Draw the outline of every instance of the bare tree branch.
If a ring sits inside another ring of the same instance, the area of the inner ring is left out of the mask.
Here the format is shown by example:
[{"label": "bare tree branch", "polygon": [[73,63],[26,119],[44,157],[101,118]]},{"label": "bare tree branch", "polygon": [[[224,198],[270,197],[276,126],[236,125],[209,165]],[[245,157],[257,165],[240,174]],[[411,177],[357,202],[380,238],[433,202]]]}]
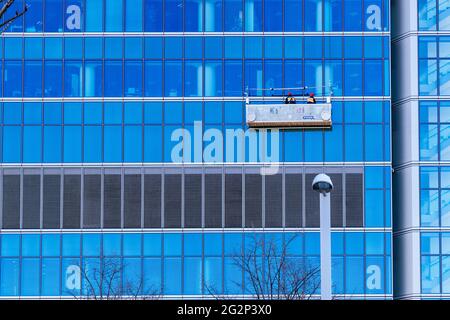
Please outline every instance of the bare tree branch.
[{"label": "bare tree branch", "polygon": [[110,300],[136,300],[159,299],[161,296],[161,290],[152,288],[145,289],[143,280],[142,278],[137,281],[128,281],[123,284],[122,278],[124,267],[120,261],[115,261],[116,259],[101,258],[99,266],[89,266],[86,263],[80,266],[81,272],[80,272],[82,284],[81,292],[77,293],[71,292],[75,299]]},{"label": "bare tree branch", "polygon": [[23,16],[28,11],[29,7],[26,3],[23,8],[23,9],[19,10],[16,10],[14,14],[10,17],[4,17],[7,15],[8,11],[11,7],[14,4],[15,0],[1,0],[0,3],[4,3],[0,10],[0,19],[4,20],[0,24],[0,32],[4,32],[15,20]]}]

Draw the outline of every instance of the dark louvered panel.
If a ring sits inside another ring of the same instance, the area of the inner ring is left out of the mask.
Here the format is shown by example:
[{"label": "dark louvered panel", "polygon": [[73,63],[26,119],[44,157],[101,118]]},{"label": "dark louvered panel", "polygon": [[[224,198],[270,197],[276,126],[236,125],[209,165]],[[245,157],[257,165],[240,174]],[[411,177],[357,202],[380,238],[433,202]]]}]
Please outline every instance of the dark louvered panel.
[{"label": "dark louvered panel", "polygon": [[64,175],[63,210],[63,228],[68,229],[80,229],[81,217],[81,175]]},{"label": "dark louvered panel", "polygon": [[84,178],[83,206],[83,228],[101,228],[101,174],[93,174],[91,175],[85,175]]},{"label": "dark louvered panel", "polygon": [[342,174],[329,174],[330,177],[333,183],[333,189],[331,195],[331,227],[343,227],[343,193]]},{"label": "dark louvered panel", "polygon": [[202,199],[201,188],[202,178],[201,174],[185,174],[185,187],[184,191],[185,195],[185,228],[202,228],[202,216],[201,218],[202,210],[202,205],[201,201]]},{"label": "dark louvered panel", "polygon": [[160,228],[161,226],[161,175],[157,174],[149,174],[144,176],[144,228]]},{"label": "dark louvered panel", "polygon": [[302,174],[286,174],[285,177],[285,226],[289,228],[295,228],[302,227]]},{"label": "dark louvered panel", "polygon": [[23,229],[40,229],[40,175],[24,175],[23,180]]},{"label": "dark louvered panel", "polygon": [[181,228],[181,190],[182,180],[180,174],[169,174],[165,175],[164,194],[164,228]]},{"label": "dark louvered panel", "polygon": [[210,228],[222,228],[222,174],[206,174],[205,177],[205,227]]},{"label": "dark louvered panel", "polygon": [[43,229],[55,229],[60,228],[60,202],[61,198],[60,195],[61,179],[60,175],[44,175],[43,180]]},{"label": "dark louvered panel", "polygon": [[121,176],[118,174],[106,174],[104,177],[104,228],[121,228]]},{"label": "dark louvered panel", "polygon": [[277,174],[275,175],[269,175],[265,177],[265,227],[270,228],[275,228],[282,227],[282,174]]},{"label": "dark louvered panel", "polygon": [[132,175],[124,175],[124,228],[141,228],[141,176],[136,174]]},{"label": "dark louvered panel", "polygon": [[305,179],[305,226],[311,228],[320,226],[320,198],[318,193],[312,189],[312,184],[314,177],[315,179],[316,174],[306,174]]},{"label": "dark louvered panel", "polygon": [[225,227],[230,228],[242,228],[242,175],[238,174],[226,174],[225,177]]},{"label": "dark louvered panel", "polygon": [[363,227],[363,178],[362,174],[346,174],[346,227]]},{"label": "dark louvered panel", "polygon": [[247,174],[245,177],[245,227],[250,228],[258,228],[262,227],[262,176],[258,174]]},{"label": "dark louvered panel", "polygon": [[2,225],[4,229],[20,229],[20,175],[4,175],[3,180],[3,223]]}]

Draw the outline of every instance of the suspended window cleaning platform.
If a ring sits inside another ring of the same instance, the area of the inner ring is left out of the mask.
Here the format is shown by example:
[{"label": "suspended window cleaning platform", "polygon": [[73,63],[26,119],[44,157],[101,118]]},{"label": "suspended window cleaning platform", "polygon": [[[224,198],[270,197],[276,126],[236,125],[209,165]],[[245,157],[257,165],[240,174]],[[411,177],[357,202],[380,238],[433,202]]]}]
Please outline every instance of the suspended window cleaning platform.
[{"label": "suspended window cleaning platform", "polygon": [[246,117],[248,126],[254,128],[332,128],[332,123],[331,117],[332,115],[332,107],[331,103],[324,103],[310,104],[299,103],[295,104],[246,104]]},{"label": "suspended window cleaning platform", "polygon": [[[272,103],[268,102],[261,103],[262,97],[252,97],[252,102],[247,92],[246,105],[246,121],[248,126],[252,128],[321,128],[332,128],[332,109],[331,96],[326,98],[326,101],[316,101],[313,96],[314,103],[306,103],[310,94],[304,92],[301,94],[293,95],[292,93],[279,95],[273,94],[274,90],[280,90],[287,91],[289,88],[272,89],[259,89],[262,91],[270,91],[272,94],[266,95],[264,97],[272,97],[269,99],[273,101],[273,97],[281,97]],[[308,87],[300,88],[291,88],[297,90],[304,90]]]}]

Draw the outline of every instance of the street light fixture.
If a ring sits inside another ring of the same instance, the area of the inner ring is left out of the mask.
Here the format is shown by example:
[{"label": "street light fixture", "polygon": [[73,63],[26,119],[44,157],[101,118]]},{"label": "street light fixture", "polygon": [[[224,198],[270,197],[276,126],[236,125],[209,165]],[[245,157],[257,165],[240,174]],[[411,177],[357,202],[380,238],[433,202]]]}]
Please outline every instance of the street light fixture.
[{"label": "street light fixture", "polygon": [[314,179],[312,185],[312,189],[320,193],[320,249],[321,271],[321,300],[332,300],[331,289],[331,227],[330,204],[331,192],[333,188],[333,184],[330,177],[325,174],[319,174]]}]

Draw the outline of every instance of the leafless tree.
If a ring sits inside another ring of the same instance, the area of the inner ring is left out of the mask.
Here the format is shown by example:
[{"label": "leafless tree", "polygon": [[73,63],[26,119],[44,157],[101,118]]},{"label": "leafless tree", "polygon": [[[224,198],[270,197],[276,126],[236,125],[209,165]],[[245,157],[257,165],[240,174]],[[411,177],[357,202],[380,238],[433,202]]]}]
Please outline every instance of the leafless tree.
[{"label": "leafless tree", "polygon": [[11,14],[9,12],[10,8],[12,7],[16,0],[0,0],[0,7],[1,5],[0,14],[0,33],[1,33],[7,30],[10,25],[17,19],[21,17],[27,12],[28,8],[29,8],[27,4],[24,4],[24,6],[22,9],[18,10]]},{"label": "leafless tree", "polygon": [[81,292],[75,293],[71,292],[74,298],[80,300],[152,300],[161,298],[161,290],[154,288],[145,288],[142,278],[135,281],[129,280],[123,283],[122,282],[124,267],[121,262],[116,259],[110,259],[102,258],[99,265],[93,267],[85,264],[80,267],[80,278],[82,285]]},{"label": "leafless tree", "polygon": [[[264,237],[256,235],[252,237],[252,244],[246,248],[244,252],[233,255],[232,260],[234,265],[241,270],[243,270],[246,284],[244,294],[258,300],[308,300],[313,298],[317,294],[320,287],[320,267],[306,262],[301,258],[296,258],[289,254],[289,247],[296,237],[294,237],[283,243],[282,241],[269,236],[264,241]],[[208,293],[217,299],[229,298],[230,296],[226,294],[225,295],[217,294],[218,290],[213,285],[205,284]],[[235,284],[240,286],[241,284],[237,282]]]}]

